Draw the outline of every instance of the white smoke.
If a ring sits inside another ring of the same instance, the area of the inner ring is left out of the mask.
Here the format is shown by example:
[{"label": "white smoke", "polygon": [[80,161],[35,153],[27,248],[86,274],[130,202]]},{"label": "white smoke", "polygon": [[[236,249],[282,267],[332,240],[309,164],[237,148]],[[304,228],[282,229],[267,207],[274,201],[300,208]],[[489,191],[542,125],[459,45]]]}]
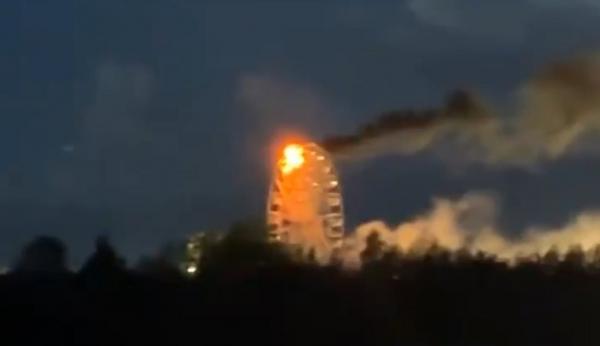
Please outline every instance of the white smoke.
[{"label": "white smoke", "polygon": [[519,89],[517,111],[516,117],[495,117],[494,126],[473,132],[473,142],[478,142],[483,150],[486,161],[498,164],[529,164],[546,160],[554,160],[573,152],[581,145],[586,136],[598,136],[600,132],[600,52],[549,65]]},{"label": "white smoke", "polygon": [[435,199],[432,210],[407,222],[391,227],[380,221],[374,221],[358,226],[356,230],[346,238],[340,257],[344,265],[357,268],[361,263],[360,255],[365,250],[367,237],[375,231],[387,249],[398,249],[404,253],[421,254],[432,246],[437,245],[452,251],[463,249],[473,253],[482,252],[492,255],[503,261],[513,262],[521,256],[538,255],[542,256],[552,248],[563,254],[573,246],[581,246],[583,250],[589,250],[600,243],[600,211],[586,211],[579,214],[562,227],[554,229],[547,229],[536,227],[527,228],[518,238],[508,239],[502,230],[498,229],[495,216],[498,210],[497,203],[491,195],[483,193],[469,193],[457,200]]}]

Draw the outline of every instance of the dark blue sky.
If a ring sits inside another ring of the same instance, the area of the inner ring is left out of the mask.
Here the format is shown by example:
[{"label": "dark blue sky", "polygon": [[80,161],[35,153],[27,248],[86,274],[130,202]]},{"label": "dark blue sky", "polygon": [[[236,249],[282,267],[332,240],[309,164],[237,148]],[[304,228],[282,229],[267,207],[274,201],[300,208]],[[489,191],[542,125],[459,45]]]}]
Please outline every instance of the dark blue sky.
[{"label": "dark blue sky", "polygon": [[[131,259],[154,250],[167,240],[180,238],[194,231],[225,228],[233,220],[262,213],[268,176],[268,145],[275,135],[286,129],[295,129],[315,138],[352,129],[382,111],[393,108],[435,106],[450,89],[469,86],[500,105],[513,97],[514,89],[545,62],[600,48],[600,2],[589,0],[568,1],[548,0],[417,0],[369,2],[265,1],[47,1],[3,1],[0,11],[0,264],[13,260],[24,242],[41,233],[62,237],[71,250],[71,258],[78,263],[90,253],[95,235],[108,232],[121,252]],[[600,206],[599,160],[588,157],[570,158],[543,165],[535,171],[507,168],[463,167],[458,171],[435,157],[425,154],[409,157],[390,157],[340,166],[350,225],[380,217],[394,224],[428,208],[432,197],[456,197],[473,190],[492,191],[499,197],[505,229],[515,231],[529,225],[560,225],[579,211]]]}]

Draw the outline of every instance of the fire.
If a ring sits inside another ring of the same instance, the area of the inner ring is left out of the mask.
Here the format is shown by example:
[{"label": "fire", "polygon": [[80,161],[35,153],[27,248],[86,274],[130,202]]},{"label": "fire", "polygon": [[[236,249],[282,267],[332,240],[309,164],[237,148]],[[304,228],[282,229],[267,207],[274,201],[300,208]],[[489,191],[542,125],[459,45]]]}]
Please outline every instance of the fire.
[{"label": "fire", "polygon": [[304,162],[304,149],[301,145],[295,144],[289,144],[284,148],[283,153],[283,157],[280,163],[280,166],[283,173],[287,175],[288,174],[302,166]]}]

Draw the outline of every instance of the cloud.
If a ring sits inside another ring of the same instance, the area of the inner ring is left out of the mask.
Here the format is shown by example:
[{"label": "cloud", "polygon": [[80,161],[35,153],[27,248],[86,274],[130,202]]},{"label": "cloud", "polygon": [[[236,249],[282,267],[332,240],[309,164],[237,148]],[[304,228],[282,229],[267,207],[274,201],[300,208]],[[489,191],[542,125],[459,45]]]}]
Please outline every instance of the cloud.
[{"label": "cloud", "polygon": [[[570,19],[575,20],[585,16],[587,21],[590,9],[600,9],[600,2],[596,0],[577,0],[573,1],[551,0],[513,0],[491,1],[455,0],[407,0],[407,8],[419,19],[425,23],[468,36],[476,36],[508,42],[521,42],[533,34],[534,28],[547,22],[548,18]],[[551,24],[547,29],[553,29]]]},{"label": "cloud", "polygon": [[579,0],[579,2],[580,2],[587,5],[599,8],[600,10],[600,1],[596,0]]},{"label": "cloud", "polygon": [[511,0],[489,2],[465,0],[409,0],[406,5],[420,20],[428,24],[459,32],[466,35],[475,36],[484,36],[511,41],[522,38],[526,31],[528,22],[535,14],[529,7],[527,2]]},{"label": "cloud", "polygon": [[461,25],[460,20],[461,15],[452,1],[422,0],[412,0],[407,2],[409,8],[422,20],[428,23],[435,25],[452,28],[458,27]]},{"label": "cloud", "polygon": [[596,0],[573,0],[569,1],[559,0],[529,0],[530,2],[535,4],[541,7],[582,7],[589,7],[596,8],[600,9],[600,1]]}]

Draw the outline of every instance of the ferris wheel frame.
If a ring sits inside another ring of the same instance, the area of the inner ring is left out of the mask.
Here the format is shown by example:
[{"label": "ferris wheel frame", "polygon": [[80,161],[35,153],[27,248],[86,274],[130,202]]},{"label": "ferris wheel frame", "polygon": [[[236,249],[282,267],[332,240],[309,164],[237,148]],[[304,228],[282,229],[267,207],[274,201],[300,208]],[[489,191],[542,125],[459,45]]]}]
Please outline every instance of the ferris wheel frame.
[{"label": "ferris wheel frame", "polygon": [[309,193],[317,196],[319,204],[314,213],[312,222],[322,225],[318,231],[322,232],[329,251],[341,247],[344,233],[344,213],[342,191],[337,171],[328,152],[315,143],[309,142],[301,144],[304,162],[300,172],[303,179],[302,191],[291,191],[288,180],[291,176],[283,172],[277,164],[274,170],[269,190],[266,213],[269,232],[268,236],[270,241],[291,245],[306,247],[305,244],[295,244],[292,232],[302,231],[303,221],[295,220],[289,208],[289,200],[297,193]]}]

